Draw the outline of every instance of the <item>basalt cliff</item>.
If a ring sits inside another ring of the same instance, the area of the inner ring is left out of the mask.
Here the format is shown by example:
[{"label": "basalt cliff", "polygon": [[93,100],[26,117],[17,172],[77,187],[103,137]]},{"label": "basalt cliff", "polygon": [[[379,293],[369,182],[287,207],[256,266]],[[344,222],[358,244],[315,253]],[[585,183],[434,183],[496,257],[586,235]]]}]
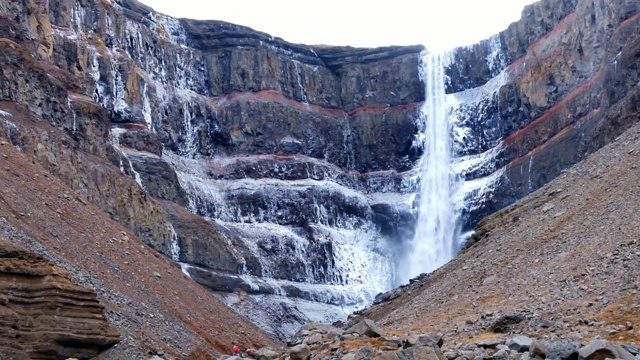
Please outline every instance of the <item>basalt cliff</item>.
[{"label": "basalt cliff", "polygon": [[[404,242],[413,235],[419,162],[421,155],[419,112],[426,93],[419,74],[422,46],[368,49],[294,44],[248,28],[219,21],[174,20],[134,0],[0,1],[0,203],[0,236],[48,265],[33,265],[33,270],[16,270],[8,265],[0,274],[27,279],[19,292],[8,285],[0,290],[0,305],[12,316],[2,322],[14,336],[32,311],[19,304],[25,287],[54,303],[57,296],[84,308],[100,325],[87,334],[82,318],[64,324],[67,341],[45,336],[51,347],[34,348],[32,337],[0,338],[0,351],[43,358],[98,355],[103,358],[209,358],[229,351],[233,341],[253,347],[278,346],[280,338],[293,334],[306,321],[337,321],[399,284],[397,270]],[[454,123],[452,131],[457,170],[464,181],[458,195],[466,229],[472,229],[478,221],[538,189],[627,130],[639,120],[640,4],[632,0],[543,0],[523,9],[522,18],[504,31],[476,45],[454,49],[447,54],[447,101]],[[34,276],[50,277],[55,296],[40,291]],[[487,231],[480,230],[467,242],[484,241]],[[68,352],[67,348],[87,348],[86,353]],[[47,322],[31,333],[47,332]],[[51,277],[64,268],[68,275]],[[389,292],[377,302],[396,296]]]}]

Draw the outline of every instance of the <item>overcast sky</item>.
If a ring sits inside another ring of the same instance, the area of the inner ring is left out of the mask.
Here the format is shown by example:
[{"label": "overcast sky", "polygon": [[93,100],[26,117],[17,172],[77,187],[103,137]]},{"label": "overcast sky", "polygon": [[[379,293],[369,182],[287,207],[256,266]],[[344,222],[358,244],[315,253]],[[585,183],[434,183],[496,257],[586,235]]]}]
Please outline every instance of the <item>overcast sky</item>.
[{"label": "overcast sky", "polygon": [[386,1],[364,0],[274,0],[267,1],[248,0],[140,0],[158,11],[174,17],[221,20],[250,27],[294,43],[338,45],[349,45],[359,47],[374,47],[392,45],[408,45],[423,44],[430,48],[445,49],[461,45],[468,45],[490,36],[506,28],[510,23],[519,19],[523,7],[535,0],[400,0]]}]

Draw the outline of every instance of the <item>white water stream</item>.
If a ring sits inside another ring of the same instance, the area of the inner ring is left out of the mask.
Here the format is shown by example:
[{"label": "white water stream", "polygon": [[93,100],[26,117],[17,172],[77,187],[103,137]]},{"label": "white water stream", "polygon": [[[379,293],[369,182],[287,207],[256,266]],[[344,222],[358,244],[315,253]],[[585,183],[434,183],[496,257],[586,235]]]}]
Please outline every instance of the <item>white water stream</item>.
[{"label": "white water stream", "polygon": [[460,207],[453,203],[454,195],[460,184],[459,177],[454,170],[452,158],[451,124],[449,117],[444,86],[444,69],[442,54],[426,53],[421,56],[420,76],[425,84],[426,100],[420,112],[420,126],[422,127],[419,140],[423,143],[424,154],[421,162],[418,216],[414,237],[407,244],[404,252],[405,256],[399,265],[398,282],[403,283],[420,274],[431,272],[446,263],[456,255],[458,250]]}]

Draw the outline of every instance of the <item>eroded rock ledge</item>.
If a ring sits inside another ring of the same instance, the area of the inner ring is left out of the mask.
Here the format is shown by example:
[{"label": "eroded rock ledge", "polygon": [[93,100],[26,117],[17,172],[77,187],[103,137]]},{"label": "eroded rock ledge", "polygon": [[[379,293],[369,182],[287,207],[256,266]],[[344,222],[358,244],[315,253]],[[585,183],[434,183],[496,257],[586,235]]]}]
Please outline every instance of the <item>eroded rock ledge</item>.
[{"label": "eroded rock ledge", "polygon": [[104,306],[98,302],[95,292],[74,283],[69,276],[67,271],[36,254],[23,249],[4,239],[0,239],[0,357],[4,359],[31,359],[90,358],[111,347],[119,341],[119,334],[109,323],[104,312]]}]

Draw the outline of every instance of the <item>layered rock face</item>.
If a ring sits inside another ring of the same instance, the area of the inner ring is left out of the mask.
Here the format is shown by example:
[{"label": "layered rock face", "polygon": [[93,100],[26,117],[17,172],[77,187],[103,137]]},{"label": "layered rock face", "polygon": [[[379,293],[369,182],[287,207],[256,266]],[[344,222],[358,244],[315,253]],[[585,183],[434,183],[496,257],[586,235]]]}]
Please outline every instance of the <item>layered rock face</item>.
[{"label": "layered rock face", "polygon": [[461,174],[466,180],[465,201],[468,225],[537,189],[586,156],[611,141],[638,120],[638,88],[637,70],[640,53],[640,7],[636,2],[623,0],[575,1],[540,1],[523,9],[523,18],[492,38],[473,46],[455,49],[450,55],[450,64],[447,68],[449,101],[455,121],[456,150],[460,157]]},{"label": "layered rock face", "polygon": [[[294,45],[245,28],[218,22],[178,21],[140,9],[136,3],[124,2],[114,5],[114,12],[122,11],[121,25],[92,30],[107,35],[112,31],[111,49],[101,61],[127,54],[122,60],[148,77],[137,79],[137,88],[128,88],[128,70],[112,73],[113,66],[99,66],[99,73],[115,78],[114,82],[96,83],[93,97],[120,121],[146,126],[145,130],[130,135],[130,143],[121,137],[120,147],[132,162],[132,170],[140,173],[142,186],[155,196],[183,204],[194,213],[209,219],[209,226],[233,247],[222,262],[214,261],[215,251],[202,256],[202,244],[190,250],[184,227],[175,227],[179,249],[173,257],[190,265],[187,271],[210,271],[205,283],[216,289],[221,273],[236,274],[233,287],[224,290],[243,289],[253,293],[284,294],[341,305],[357,305],[393,283],[393,243],[399,240],[396,233],[382,234],[375,220],[408,212],[408,207],[393,211],[396,204],[366,197],[367,193],[399,192],[400,186],[377,188],[368,183],[368,172],[384,170],[387,179],[401,178],[396,172],[409,169],[417,154],[410,149],[415,132],[414,119],[418,101],[424,96],[417,72],[417,57],[421,47],[366,50],[318,48]],[[183,199],[146,186],[144,179],[157,179],[147,171],[150,163],[168,164],[178,174],[157,189],[175,187],[175,179],[186,193]],[[126,149],[149,142],[134,138],[152,133],[163,146],[161,157],[142,146],[135,153]],[[333,290],[308,288],[306,284],[339,286]],[[129,94],[140,99],[117,99],[117,94]],[[167,68],[167,64],[178,64],[175,73]],[[118,90],[119,75],[125,90]]]},{"label": "layered rock face", "polygon": [[19,247],[5,239],[0,239],[0,302],[1,320],[0,353],[4,359],[29,359],[90,358],[119,342],[119,334],[109,323],[104,313],[104,308],[98,301],[94,292],[74,283],[65,270],[45,260],[40,256]]},{"label": "layered rock face", "polygon": [[[184,272],[242,310],[269,303],[276,323],[291,313],[286,297],[312,301],[300,317],[285,321],[328,320],[345,316],[343,312],[370,302],[376,294],[396,285],[396,264],[403,241],[412,236],[414,221],[412,196],[417,190],[415,165],[423,150],[416,143],[418,112],[425,95],[418,72],[421,46],[362,49],[292,44],[251,29],[218,21],[175,20],[133,0],[65,0],[57,2],[0,0],[0,131],[8,141],[159,252],[181,264]],[[478,219],[531,192],[637,121],[638,4],[630,0],[566,1],[545,0],[525,8],[522,19],[488,41],[451,51],[447,68],[449,103],[453,117],[458,172],[466,180],[459,193],[467,227],[471,227]],[[271,331],[284,335],[292,330],[272,323]],[[246,301],[243,292],[255,295]],[[319,309],[317,303],[333,305]]]},{"label": "layered rock face", "polygon": [[[420,154],[412,145],[416,132],[415,117],[424,93],[417,71],[421,46],[365,49],[299,46],[243,27],[216,21],[203,22],[168,18],[133,0],[84,2],[67,0],[53,6],[43,2],[0,2],[3,42],[2,107],[2,130],[17,147],[160,252],[183,264],[184,271],[214,290],[231,292],[240,289],[253,294],[284,295],[335,305],[333,317],[344,317],[344,309],[362,305],[394,284],[394,254],[397,243],[413,228],[408,199],[415,184],[409,171]],[[35,124],[41,117],[66,136],[51,135],[17,119],[30,119]],[[117,175],[118,170],[136,181]]]}]

